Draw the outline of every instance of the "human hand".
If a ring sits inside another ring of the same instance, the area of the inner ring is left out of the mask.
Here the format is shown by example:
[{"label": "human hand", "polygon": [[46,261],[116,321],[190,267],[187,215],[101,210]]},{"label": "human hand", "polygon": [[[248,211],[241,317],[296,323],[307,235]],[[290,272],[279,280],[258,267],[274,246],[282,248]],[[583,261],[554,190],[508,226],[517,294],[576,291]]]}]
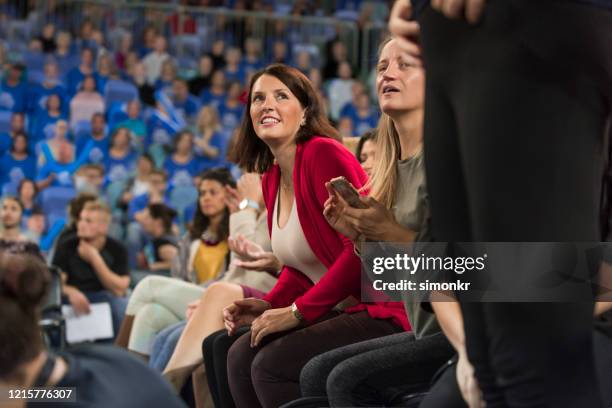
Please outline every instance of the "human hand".
[{"label": "human hand", "polygon": [[461,392],[462,396],[469,408],[485,408],[485,404],[482,398],[482,393],[474,374],[474,369],[467,357],[467,353],[464,350],[459,352],[459,357],[456,368],[456,375],[457,383]]},{"label": "human hand", "polygon": [[98,250],[92,245],[85,241],[81,239],[79,242],[78,251],[79,256],[85,261],[91,265],[93,261],[99,254]]},{"label": "human hand", "polygon": [[348,206],[343,209],[343,216],[352,227],[366,238],[373,241],[402,242],[411,241],[414,237],[414,232],[406,229],[398,224],[392,211],[384,206],[374,199],[370,197],[360,197],[360,200],[368,207],[364,209],[360,209]]},{"label": "human hand", "polygon": [[442,13],[447,17],[453,19],[457,19],[464,16],[468,22],[474,24],[479,21],[486,4],[486,0],[431,0],[431,7],[436,10]]},{"label": "human hand", "polygon": [[412,6],[410,0],[400,0],[395,2],[390,14],[389,21],[389,29],[398,44],[405,54],[406,62],[418,67],[422,66],[421,55],[421,50],[418,41],[420,33],[420,28],[418,22],[409,20],[412,16]]},{"label": "human hand", "polygon": [[238,234],[235,238],[232,237],[228,238],[228,247],[237,254],[240,259],[234,260],[234,265],[247,269],[266,272],[277,273],[283,266],[273,253],[265,251],[261,246],[245,238],[242,234]]},{"label": "human hand", "polygon": [[237,188],[238,192],[243,199],[249,199],[258,203],[262,202],[262,194],[263,196],[261,181],[261,176],[256,173],[244,173],[240,178],[237,183]]},{"label": "human hand", "polygon": [[200,299],[198,299],[194,301],[189,303],[187,306],[186,312],[185,313],[187,322],[188,321],[189,321],[198,307],[200,303]]},{"label": "human hand", "polygon": [[77,316],[81,315],[90,314],[90,303],[86,296],[80,291],[73,287],[69,290],[65,290],[65,294],[68,298],[69,302],[73,308],[74,311]]},{"label": "human hand", "polygon": [[343,211],[348,205],[344,199],[338,194],[329,182],[325,182],[325,186],[328,192],[329,197],[324,204],[324,209],[323,214],[329,224],[337,231],[353,241],[357,240],[359,233],[343,216]]},{"label": "human hand", "polygon": [[291,310],[291,306],[282,308],[267,310],[253,321],[251,327],[251,347],[255,347],[258,346],[265,336],[274,333],[289,330],[299,325],[300,321],[295,316]]},{"label": "human hand", "polygon": [[234,334],[239,327],[250,324],[259,316],[271,307],[270,303],[260,299],[252,298],[245,298],[247,299],[238,300],[223,309],[223,314],[224,324],[230,336]]}]

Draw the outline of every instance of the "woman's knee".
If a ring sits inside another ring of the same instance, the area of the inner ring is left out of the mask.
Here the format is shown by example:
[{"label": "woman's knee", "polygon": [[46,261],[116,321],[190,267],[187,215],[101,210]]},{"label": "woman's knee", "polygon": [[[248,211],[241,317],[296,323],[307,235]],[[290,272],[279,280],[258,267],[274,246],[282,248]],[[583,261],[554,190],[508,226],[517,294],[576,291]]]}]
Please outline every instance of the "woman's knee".
[{"label": "woman's knee", "polygon": [[212,299],[231,298],[235,298],[242,295],[242,289],[240,285],[235,284],[227,282],[215,282],[208,286],[202,295],[200,299]]},{"label": "woman's knee", "polygon": [[154,301],[156,289],[167,283],[169,278],[161,276],[148,276],[139,282],[134,289],[129,299],[126,314],[131,315],[137,314],[143,306]]},{"label": "woman's knee", "polygon": [[254,356],[254,351],[250,346],[250,331],[240,337],[229,349],[227,359],[228,378],[232,384],[233,380],[245,376],[250,377],[252,363]]}]

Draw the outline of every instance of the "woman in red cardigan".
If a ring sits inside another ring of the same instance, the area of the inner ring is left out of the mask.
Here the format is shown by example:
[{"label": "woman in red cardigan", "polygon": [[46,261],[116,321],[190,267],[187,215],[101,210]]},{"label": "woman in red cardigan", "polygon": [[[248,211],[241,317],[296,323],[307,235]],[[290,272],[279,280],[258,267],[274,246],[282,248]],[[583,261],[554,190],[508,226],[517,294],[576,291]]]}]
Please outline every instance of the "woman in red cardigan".
[{"label": "woman in red cardigan", "polygon": [[[325,182],[342,175],[358,189],[366,184],[367,178],[358,162],[350,152],[334,139],[338,134],[326,118],[319,97],[307,78],[296,69],[279,64],[270,66],[253,77],[250,85],[246,111],[236,145],[235,157],[239,164],[248,170],[263,173],[263,190],[273,251],[284,266],[277,284],[263,299],[245,299],[228,306],[224,312],[225,324],[231,335],[240,326],[251,324],[251,330],[234,343],[228,354],[228,375],[232,395],[238,407],[276,407],[300,396],[299,377],[301,368],[312,357],[333,348],[410,329],[402,303],[360,304],[360,259],[355,255],[352,242],[334,230],[323,216],[324,204],[328,197]],[[348,298],[359,305],[341,311],[334,307]]]}]

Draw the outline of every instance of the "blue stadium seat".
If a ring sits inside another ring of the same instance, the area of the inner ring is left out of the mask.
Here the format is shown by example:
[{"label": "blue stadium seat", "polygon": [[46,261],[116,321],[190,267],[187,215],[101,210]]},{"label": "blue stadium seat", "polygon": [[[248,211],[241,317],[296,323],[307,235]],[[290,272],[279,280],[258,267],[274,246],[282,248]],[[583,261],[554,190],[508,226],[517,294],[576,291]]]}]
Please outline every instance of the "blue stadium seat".
[{"label": "blue stadium seat", "polygon": [[109,80],[106,84],[104,91],[104,95],[106,106],[110,106],[116,103],[125,103],[138,98],[138,91],[136,87],[132,84],[128,82],[120,80]]},{"label": "blue stadium seat", "polygon": [[198,193],[197,189],[193,186],[176,186],[170,193],[170,206],[176,210],[179,214],[179,219],[182,219],[184,213],[187,208],[194,205],[197,201],[198,197]]},{"label": "blue stadium seat", "polygon": [[24,55],[24,64],[29,71],[37,70],[41,70],[44,66],[46,61],[46,56],[42,53],[36,53],[28,51]]},{"label": "blue stadium seat", "polygon": [[18,184],[17,184],[13,182],[10,182],[3,185],[1,194],[3,197],[6,196],[16,196],[17,194]]},{"label": "blue stadium seat", "polygon": [[11,128],[10,123],[12,115],[12,112],[8,111],[0,111],[0,133],[9,133]]},{"label": "blue stadium seat", "polygon": [[66,217],[67,208],[70,200],[75,197],[76,191],[70,187],[49,187],[41,192],[41,197],[42,209],[47,217],[48,225],[53,225],[58,220]]},{"label": "blue stadium seat", "polygon": [[75,124],[72,130],[72,131],[74,138],[75,143],[82,138],[89,136],[91,133],[91,123],[88,121],[83,120],[85,121],[80,121]]}]

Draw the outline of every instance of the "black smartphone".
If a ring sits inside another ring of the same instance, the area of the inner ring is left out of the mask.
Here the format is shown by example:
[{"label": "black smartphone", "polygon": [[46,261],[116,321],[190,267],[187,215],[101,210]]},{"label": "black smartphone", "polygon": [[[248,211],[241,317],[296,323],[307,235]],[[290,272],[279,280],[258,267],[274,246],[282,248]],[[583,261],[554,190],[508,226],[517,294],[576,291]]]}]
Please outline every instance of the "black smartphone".
[{"label": "black smartphone", "polygon": [[345,177],[341,176],[330,180],[332,187],[351,207],[364,209],[369,207],[360,200],[358,191],[348,182]]}]

